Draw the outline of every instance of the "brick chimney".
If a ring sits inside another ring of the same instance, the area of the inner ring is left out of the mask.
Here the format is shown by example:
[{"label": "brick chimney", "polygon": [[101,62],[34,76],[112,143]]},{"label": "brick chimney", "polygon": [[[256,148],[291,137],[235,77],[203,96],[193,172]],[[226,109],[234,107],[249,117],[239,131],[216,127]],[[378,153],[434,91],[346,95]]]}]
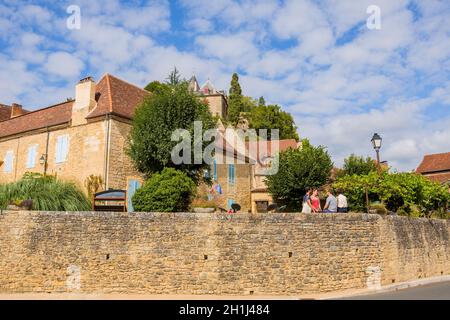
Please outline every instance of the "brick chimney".
[{"label": "brick chimney", "polygon": [[15,103],[13,103],[11,107],[11,114],[10,118],[13,118],[21,115],[25,113],[26,113],[23,109],[22,105]]},{"label": "brick chimney", "polygon": [[75,88],[75,101],[73,105],[72,112],[72,125],[74,126],[84,124],[87,122],[85,118],[92,110],[96,106],[95,95],[96,85],[92,77],[86,77],[88,78],[81,79]]}]

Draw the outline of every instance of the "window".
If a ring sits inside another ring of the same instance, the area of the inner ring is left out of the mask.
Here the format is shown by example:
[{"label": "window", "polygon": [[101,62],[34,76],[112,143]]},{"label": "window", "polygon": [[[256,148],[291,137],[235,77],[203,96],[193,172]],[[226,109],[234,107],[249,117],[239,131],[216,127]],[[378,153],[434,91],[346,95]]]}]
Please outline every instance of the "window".
[{"label": "window", "polygon": [[234,199],[228,199],[227,202],[227,207],[228,211],[230,209],[232,209],[232,205],[236,202],[235,201]]},{"label": "window", "polygon": [[228,167],[228,180],[229,184],[234,184],[235,182],[235,166],[234,164],[230,164]]},{"label": "window", "polygon": [[59,136],[57,137],[55,153],[55,162],[57,163],[61,163],[66,161],[67,159],[69,144],[69,139],[68,135],[62,135],[64,136]]},{"label": "window", "polygon": [[4,159],[4,172],[7,173],[11,173],[13,168],[13,165],[14,155],[13,151],[7,151],[7,152]]},{"label": "window", "polygon": [[36,163],[37,149],[37,145],[33,145],[28,148],[28,155],[27,159],[26,168],[34,168]]},{"label": "window", "polygon": [[216,160],[214,160],[213,165],[213,180],[216,181],[217,181],[217,164]]}]

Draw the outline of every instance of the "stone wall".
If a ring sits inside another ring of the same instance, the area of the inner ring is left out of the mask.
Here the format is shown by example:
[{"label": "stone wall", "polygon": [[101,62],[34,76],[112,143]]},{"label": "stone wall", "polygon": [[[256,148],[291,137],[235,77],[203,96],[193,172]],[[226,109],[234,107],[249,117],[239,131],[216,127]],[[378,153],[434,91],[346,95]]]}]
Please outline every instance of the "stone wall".
[{"label": "stone wall", "polygon": [[353,288],[377,287],[397,282],[424,277],[450,274],[450,222],[443,220],[411,219],[400,217],[383,217],[376,215],[348,214],[313,215],[297,214],[235,215],[174,213],[59,213],[2,211],[0,217],[0,292],[60,292],[178,294],[306,294]]}]

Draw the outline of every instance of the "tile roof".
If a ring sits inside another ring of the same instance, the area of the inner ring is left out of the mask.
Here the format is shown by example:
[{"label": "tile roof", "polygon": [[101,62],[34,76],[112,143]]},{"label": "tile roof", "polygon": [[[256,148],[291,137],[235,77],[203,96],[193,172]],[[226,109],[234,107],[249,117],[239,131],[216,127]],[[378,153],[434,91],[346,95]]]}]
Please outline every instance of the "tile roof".
[{"label": "tile roof", "polygon": [[429,179],[433,181],[438,182],[442,184],[449,182],[450,182],[450,172],[448,172],[446,173],[430,174],[425,174],[424,176]]},{"label": "tile roof", "polygon": [[[272,145],[271,141],[253,141],[249,142],[246,142],[246,146],[247,150],[250,150],[250,148],[257,148],[251,150],[256,150],[256,152],[259,152],[259,149],[262,148],[262,151],[266,154],[264,155],[269,157],[273,155],[272,152]],[[285,139],[283,140],[278,140],[278,148],[277,152],[280,152],[285,151],[290,148],[295,149],[299,147],[299,143],[294,139]]]},{"label": "tile roof", "polygon": [[124,117],[129,119],[133,118],[136,107],[144,98],[150,94],[149,92],[125,81],[108,74],[106,74],[99,82],[96,87],[98,97],[97,105],[87,117],[88,119],[104,115],[109,113]]},{"label": "tile roof", "polygon": [[421,173],[427,173],[443,171],[450,171],[450,152],[446,153],[444,153],[428,155],[425,155],[421,163],[417,169],[416,172]]},{"label": "tile roof", "polygon": [[71,119],[73,101],[68,101],[56,105],[30,112],[10,119],[6,121],[0,122],[0,137],[4,137],[20,133],[62,124],[69,123]]},{"label": "tile roof", "polygon": [[[108,114],[112,114],[123,117],[128,119],[132,119],[136,107],[143,99],[149,93],[143,89],[108,74],[106,74],[96,85],[96,97],[97,105],[86,118],[90,119]],[[0,138],[20,133],[42,128],[68,123],[71,121],[73,100],[34,111],[9,119],[11,107],[4,105],[0,105]],[[8,112],[8,118],[5,117]]]}]

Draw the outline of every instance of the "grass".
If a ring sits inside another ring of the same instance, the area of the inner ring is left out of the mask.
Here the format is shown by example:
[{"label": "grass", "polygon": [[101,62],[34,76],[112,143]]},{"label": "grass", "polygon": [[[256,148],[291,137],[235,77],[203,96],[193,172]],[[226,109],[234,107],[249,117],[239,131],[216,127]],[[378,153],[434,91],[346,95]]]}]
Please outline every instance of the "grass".
[{"label": "grass", "polygon": [[73,183],[61,181],[51,176],[45,176],[33,174],[24,175],[22,179],[16,182],[7,184],[0,184],[0,209],[5,209],[8,205],[31,199],[33,202],[32,209],[38,211],[87,211],[91,210],[91,203],[83,192]]}]

